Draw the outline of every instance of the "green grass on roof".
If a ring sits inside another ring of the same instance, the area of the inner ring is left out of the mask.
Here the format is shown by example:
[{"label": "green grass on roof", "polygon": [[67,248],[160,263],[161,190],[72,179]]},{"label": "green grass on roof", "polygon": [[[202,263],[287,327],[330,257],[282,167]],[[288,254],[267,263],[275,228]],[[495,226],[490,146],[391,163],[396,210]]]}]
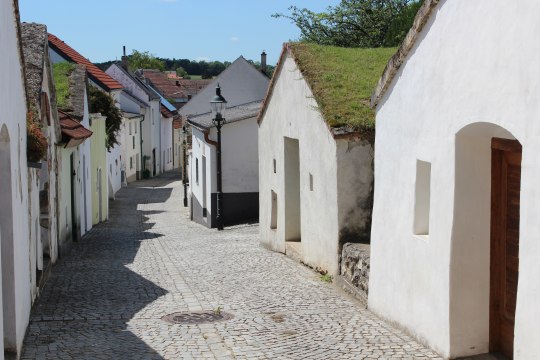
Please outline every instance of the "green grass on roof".
[{"label": "green grass on roof", "polygon": [[305,43],[291,43],[290,46],[300,70],[309,84],[321,111],[329,126],[333,128],[346,127],[354,131],[367,132],[373,130],[375,125],[375,114],[370,105],[370,98],[389,59],[396,52],[395,48],[362,49],[358,48],[343,48]]},{"label": "green grass on roof", "polygon": [[70,82],[70,76],[76,65],[66,62],[61,62],[53,65],[53,73],[56,91],[57,106],[61,109],[64,109],[69,106]]}]

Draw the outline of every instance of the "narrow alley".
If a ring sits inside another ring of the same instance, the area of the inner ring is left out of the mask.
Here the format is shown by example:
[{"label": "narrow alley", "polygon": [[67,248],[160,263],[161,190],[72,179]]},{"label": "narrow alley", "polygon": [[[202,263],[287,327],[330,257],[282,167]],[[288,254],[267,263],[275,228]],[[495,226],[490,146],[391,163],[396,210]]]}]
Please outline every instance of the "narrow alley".
[{"label": "narrow alley", "polygon": [[[320,275],[280,254],[268,251],[259,245],[257,224],[226,228],[222,233],[189,221],[189,210],[182,206],[183,189],[177,173],[168,173],[154,179],[135,182],[119,191],[110,208],[110,220],[93,228],[53,270],[50,278],[33,310],[24,345],[23,359],[195,359],[208,358],[231,359],[356,359],[437,358],[437,355],[370,313],[358,303],[340,294],[332,284],[321,281]],[[203,324],[171,324],[161,319],[166,315],[179,312],[201,312],[229,315],[231,319]]]}]

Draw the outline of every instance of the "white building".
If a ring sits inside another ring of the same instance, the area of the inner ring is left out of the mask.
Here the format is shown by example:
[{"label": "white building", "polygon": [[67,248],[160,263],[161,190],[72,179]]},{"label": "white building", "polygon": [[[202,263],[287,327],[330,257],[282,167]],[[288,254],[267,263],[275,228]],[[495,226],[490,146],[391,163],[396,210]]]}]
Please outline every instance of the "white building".
[{"label": "white building", "polygon": [[29,228],[28,187],[26,145],[26,129],[27,99],[25,95],[25,89],[20,32],[17,1],[1,1],[0,6],[0,47],[3,51],[0,59],[0,108],[2,112],[0,119],[0,165],[3,169],[0,173],[0,182],[2,186],[0,193],[0,203],[2,207],[0,218],[1,285],[2,291],[0,311],[0,320],[3,325],[0,328],[1,347],[0,358],[4,358],[4,351],[14,356],[20,351],[28,323],[31,306],[30,271],[29,260]]},{"label": "white building", "polygon": [[[256,119],[263,101],[256,101],[251,103],[228,108],[225,114],[227,122],[221,130],[222,152],[222,182],[223,196],[222,211],[223,221],[225,225],[258,219],[259,192],[258,159],[257,151],[258,145],[258,128]],[[216,227],[217,203],[217,175],[216,148],[217,130],[212,123],[212,113],[194,116],[188,121],[192,128],[191,177],[190,187],[191,191],[191,212],[193,220],[209,227]]]},{"label": "white building", "polygon": [[209,227],[216,227],[217,199],[216,129],[212,124],[210,101],[215,96],[216,86],[220,85],[229,109],[223,114],[227,122],[222,128],[223,218],[225,225],[258,218],[258,163],[257,146],[258,148],[256,117],[268,88],[269,78],[259,71],[241,56],[207,86],[196,95],[183,107],[178,111],[184,120],[188,120],[192,128],[192,151],[190,157],[190,167],[191,215],[193,220]]},{"label": "white building", "polygon": [[[343,244],[347,242],[369,242],[373,184],[373,127],[374,114],[367,105],[357,104],[362,100],[346,92],[338,92],[337,88],[352,89],[361,95],[358,86],[368,90],[362,95],[367,101],[377,80],[393,50],[385,49],[342,49],[293,43],[285,45],[259,118],[260,238],[262,245],[272,250],[288,254],[322,272],[328,272],[335,277],[339,272],[339,260]],[[368,123],[362,130],[351,125],[360,120]],[[360,83],[356,78],[368,79],[374,83]],[[350,58],[356,58],[358,63],[348,64]],[[332,64],[323,66],[323,61]],[[359,109],[351,112],[355,105]]]},{"label": "white building", "polygon": [[33,301],[38,293],[38,287],[43,286],[48,267],[57,261],[58,253],[58,229],[57,225],[58,211],[58,180],[57,176],[59,167],[56,151],[56,144],[61,138],[60,126],[55,102],[56,98],[51,66],[48,56],[48,49],[47,30],[44,25],[23,23],[21,26],[26,78],[26,88],[31,104],[31,111],[35,114],[47,142],[47,151],[39,169],[29,169],[29,188],[31,213],[30,224],[30,257],[32,292]]},{"label": "white building", "polygon": [[137,113],[123,112],[123,118],[124,118],[121,136],[122,140],[121,146],[122,152],[122,168],[124,172],[124,182],[127,183],[140,179],[141,147],[141,122],[143,115]]},{"label": "white building", "polygon": [[375,167],[375,191],[373,215],[369,309],[400,325],[444,356],[452,358],[490,352],[500,352],[513,359],[538,359],[540,352],[540,311],[538,304],[540,293],[540,252],[538,210],[540,195],[536,188],[540,175],[538,156],[540,149],[539,67],[540,47],[538,40],[540,3],[534,0],[511,2],[500,0],[464,0],[442,1],[429,0],[424,3],[405,42],[388,66],[373,97],[377,112]]},{"label": "white building", "polygon": [[[161,146],[160,142],[161,132],[161,128],[160,97],[147,85],[135,76],[131,74],[126,69],[127,64],[125,62],[121,64],[116,63],[111,65],[105,72],[122,85],[127,95],[119,98],[120,108],[124,111],[135,113],[139,113],[144,116],[141,122],[142,126],[142,162],[141,171],[143,176],[154,176],[161,173]],[[128,102],[127,97],[131,98],[132,102],[135,101],[139,103],[139,110],[134,110],[132,104],[126,107]]]}]

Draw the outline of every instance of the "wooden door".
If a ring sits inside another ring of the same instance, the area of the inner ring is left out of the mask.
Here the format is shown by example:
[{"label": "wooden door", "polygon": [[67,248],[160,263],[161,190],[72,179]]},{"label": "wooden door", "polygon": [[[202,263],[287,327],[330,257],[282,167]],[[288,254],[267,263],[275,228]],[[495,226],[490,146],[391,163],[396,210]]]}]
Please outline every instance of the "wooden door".
[{"label": "wooden door", "polygon": [[492,142],[492,183],[491,206],[491,217],[490,308],[490,352],[499,352],[511,359],[513,358],[514,328],[519,267],[519,236],[521,161],[521,146],[518,141],[494,138]]}]

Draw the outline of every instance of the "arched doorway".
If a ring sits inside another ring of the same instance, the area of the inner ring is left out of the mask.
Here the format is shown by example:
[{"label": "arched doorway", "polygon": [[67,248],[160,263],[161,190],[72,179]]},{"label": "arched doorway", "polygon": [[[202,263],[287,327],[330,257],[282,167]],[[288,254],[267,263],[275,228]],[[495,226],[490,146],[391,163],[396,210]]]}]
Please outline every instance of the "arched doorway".
[{"label": "arched doorway", "polygon": [[521,145],[510,132],[497,125],[489,123],[474,123],[457,132],[455,146],[455,174],[454,219],[452,232],[450,286],[450,336],[452,357],[472,355],[491,352],[501,353],[512,359],[514,336],[514,323],[518,278],[518,264],[521,169]]},{"label": "arched doorway", "polygon": [[2,204],[2,216],[0,216],[1,265],[2,277],[2,325],[4,351],[16,351],[16,332],[15,309],[14,249],[13,236],[13,220],[12,197],[12,174],[10,140],[9,132],[5,124],[0,128],[0,169],[0,182],[3,188],[0,192],[0,204]]}]

